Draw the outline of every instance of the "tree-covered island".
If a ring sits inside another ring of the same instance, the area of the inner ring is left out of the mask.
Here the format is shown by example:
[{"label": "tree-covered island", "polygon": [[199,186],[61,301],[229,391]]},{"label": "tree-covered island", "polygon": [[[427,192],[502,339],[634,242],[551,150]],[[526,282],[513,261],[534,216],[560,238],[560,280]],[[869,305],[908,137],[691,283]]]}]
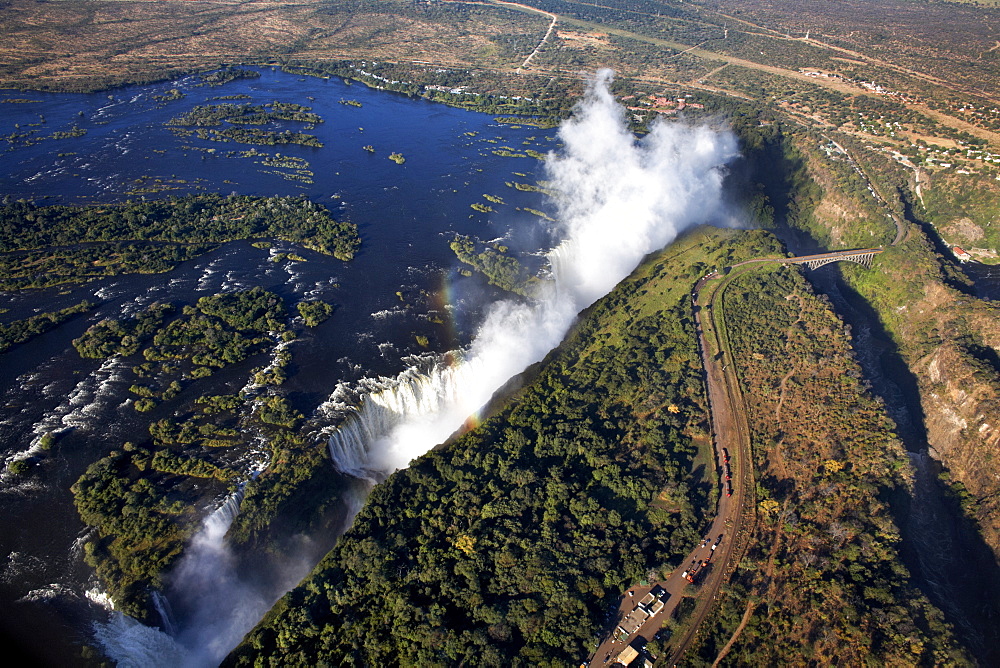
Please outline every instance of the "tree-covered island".
[{"label": "tree-covered island", "polygon": [[349,261],[361,245],[355,224],[334,220],[327,209],[302,197],[265,197],[206,194],[147,201],[129,201],[120,205],[78,206],[41,206],[28,202],[7,202],[0,210],[0,287],[6,289],[38,288],[83,281],[102,276],[169,271],[180,262],[196,257],[226,242],[243,239],[272,238],[299,244],[308,249]]},{"label": "tree-covered island", "polygon": [[[97,530],[84,545],[85,560],[92,565],[119,608],[142,620],[151,616],[150,595],[164,586],[163,578],[202,519],[197,506],[208,495],[224,494],[250,479],[247,454],[264,447],[272,468],[281,471],[284,463],[299,466],[315,457],[316,450],[299,431],[304,417],[291,406],[282,388],[294,356],[286,346],[305,327],[315,327],[333,312],[330,304],[317,300],[302,301],[290,310],[279,296],[259,288],[201,297],[195,304],[179,307],[169,303],[155,303],[130,318],[100,320],[72,343],[82,357],[105,361],[113,356],[133,363],[126,375],[132,382],[133,408],[150,416],[147,439],[127,443],[94,462],[73,486],[75,504],[84,522]],[[222,370],[237,371],[249,380],[250,389],[231,395],[206,394],[203,380]],[[277,481],[269,487],[282,489]]]}]

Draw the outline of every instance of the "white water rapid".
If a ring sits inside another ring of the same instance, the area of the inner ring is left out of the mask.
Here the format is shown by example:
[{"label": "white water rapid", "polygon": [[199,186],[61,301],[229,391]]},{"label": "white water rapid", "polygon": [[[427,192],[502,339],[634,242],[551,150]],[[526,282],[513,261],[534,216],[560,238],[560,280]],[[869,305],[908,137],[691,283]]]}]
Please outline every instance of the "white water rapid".
[{"label": "white water rapid", "polygon": [[538,360],[561,341],[579,312],[607,293],[636,267],[645,255],[672,242],[681,231],[701,223],[728,224],[722,200],[724,165],[737,155],[737,141],[731,132],[680,123],[659,123],[639,142],[627,129],[621,108],[609,91],[611,72],[603,71],[596,76],[572,118],[558,130],[565,149],[545,163],[558,198],[558,235],[563,241],[547,255],[554,279],[533,304],[502,301],[493,305],[470,346],[456,364],[440,364],[426,374],[412,368],[368,394],[341,427],[331,435],[329,450],[336,467],[344,473],[372,480],[383,478],[448,438],[478,411],[507,380]]}]

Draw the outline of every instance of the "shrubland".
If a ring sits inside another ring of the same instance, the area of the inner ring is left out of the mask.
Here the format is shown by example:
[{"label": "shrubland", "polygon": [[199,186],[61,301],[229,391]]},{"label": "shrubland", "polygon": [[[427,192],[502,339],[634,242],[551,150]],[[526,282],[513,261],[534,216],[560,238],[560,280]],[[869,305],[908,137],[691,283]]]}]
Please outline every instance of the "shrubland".
[{"label": "shrubland", "polygon": [[711,662],[731,637],[736,638],[725,659],[736,664],[771,665],[839,662],[917,665],[964,664],[971,662],[942,614],[917,588],[903,562],[901,532],[889,500],[911,486],[911,467],[882,402],[870,392],[852,352],[850,332],[823,296],[815,293],[798,268],[772,264],[734,276],[726,290],[722,307],[733,358],[750,421],[758,504],[755,534],[702,638],[697,661]]}]

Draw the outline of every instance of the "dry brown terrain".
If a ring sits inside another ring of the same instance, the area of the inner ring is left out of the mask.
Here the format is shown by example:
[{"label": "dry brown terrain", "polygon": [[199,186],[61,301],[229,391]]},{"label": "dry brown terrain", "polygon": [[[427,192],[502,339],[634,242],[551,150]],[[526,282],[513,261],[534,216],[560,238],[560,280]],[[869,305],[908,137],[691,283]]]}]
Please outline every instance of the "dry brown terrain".
[{"label": "dry brown terrain", "polygon": [[[366,11],[353,11],[355,3],[235,1],[209,2],[38,2],[34,0],[13,0],[0,15],[0,86],[46,88],[70,86],[78,79],[82,88],[158,78],[183,70],[212,68],[221,64],[255,59],[267,62],[283,59],[331,60],[342,59],[384,59],[401,62],[418,61],[455,66],[515,67],[543,37],[550,23],[545,18],[498,6],[466,6],[449,8],[446,22],[432,14],[398,12],[393,2],[384,10],[368,2]],[[531,46],[518,53],[505,54],[498,44],[507,36],[516,36]]]}]

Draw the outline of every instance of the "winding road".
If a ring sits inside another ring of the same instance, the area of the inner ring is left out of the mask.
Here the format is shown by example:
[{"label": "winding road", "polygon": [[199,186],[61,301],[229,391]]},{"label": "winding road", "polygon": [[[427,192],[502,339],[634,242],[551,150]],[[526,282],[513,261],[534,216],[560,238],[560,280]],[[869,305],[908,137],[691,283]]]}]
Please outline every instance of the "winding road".
[{"label": "winding road", "polygon": [[712,273],[699,280],[693,291],[693,306],[700,352],[704,367],[717,469],[720,473],[727,469],[725,452],[729,454],[729,466],[732,473],[732,495],[728,496],[720,476],[720,494],[716,516],[706,534],[706,539],[689,553],[683,563],[664,581],[630,589],[619,605],[618,620],[624,619],[647,592],[658,585],[668,593],[663,609],[649,619],[635,632],[620,641],[613,632],[601,642],[589,659],[590,665],[611,665],[626,646],[641,638],[649,642],[676,610],[689,583],[683,576],[693,563],[708,560],[710,564],[702,579],[696,605],[686,631],[679,641],[673,641],[669,665],[675,664],[694,638],[701,623],[709,612],[719,589],[727,578],[745,546],[749,533],[747,518],[753,511],[753,479],[751,473],[749,431],[734,370],[729,365],[724,339],[713,318],[716,300],[720,300],[729,279]]}]

